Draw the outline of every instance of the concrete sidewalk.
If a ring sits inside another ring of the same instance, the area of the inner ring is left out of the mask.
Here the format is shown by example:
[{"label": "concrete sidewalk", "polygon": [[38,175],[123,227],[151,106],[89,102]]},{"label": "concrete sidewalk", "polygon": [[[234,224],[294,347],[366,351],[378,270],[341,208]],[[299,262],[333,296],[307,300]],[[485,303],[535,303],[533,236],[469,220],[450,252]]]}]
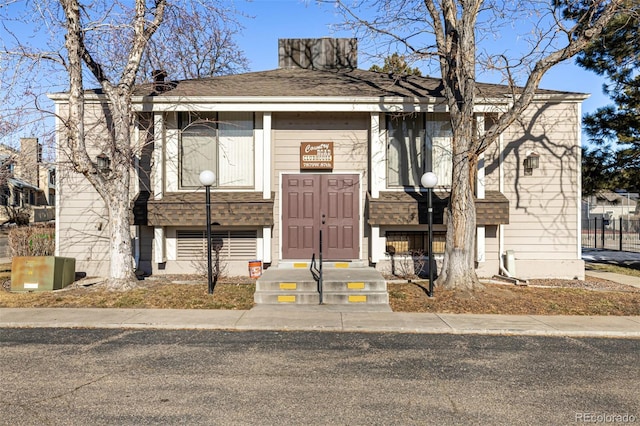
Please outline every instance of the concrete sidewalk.
[{"label": "concrete sidewalk", "polygon": [[439,334],[527,335],[544,336],[592,337],[617,337],[640,338],[640,316],[623,317],[619,316],[550,316],[528,315],[471,315],[416,313],[396,313],[355,306],[328,306],[262,305],[246,311],[221,310],[112,309],[104,308],[0,308],[0,328],[30,328],[35,327],[58,328],[118,328],[141,329],[189,329],[246,331],[250,330],[293,331],[376,332]]},{"label": "concrete sidewalk", "polygon": [[593,270],[586,270],[584,275],[603,279],[630,286],[640,288],[640,278],[634,276],[614,273],[610,272]]},{"label": "concrete sidewalk", "polygon": [[[640,338],[640,316],[552,316],[530,315],[478,315],[407,313],[391,312],[387,305],[383,308],[371,305],[259,305],[252,309],[243,311],[223,310],[114,309],[106,308],[0,308],[0,327],[23,328],[34,327],[69,328],[195,329],[218,330],[323,331],[358,332],[393,332],[397,333],[523,335],[582,337],[621,337]],[[640,287],[638,277],[587,270],[586,274],[633,286]],[[601,252],[597,255],[610,259],[623,255],[638,258],[640,254]],[[587,261],[594,260],[585,255]]]},{"label": "concrete sidewalk", "polygon": [[635,267],[637,269],[636,265],[640,265],[640,253],[630,252],[616,251],[597,249],[583,249],[582,258],[586,262],[585,275],[608,280],[618,283],[628,285],[633,287],[640,288],[640,278],[635,276],[620,274],[606,271],[592,270],[588,267],[590,263],[597,264],[610,264],[628,267]]}]

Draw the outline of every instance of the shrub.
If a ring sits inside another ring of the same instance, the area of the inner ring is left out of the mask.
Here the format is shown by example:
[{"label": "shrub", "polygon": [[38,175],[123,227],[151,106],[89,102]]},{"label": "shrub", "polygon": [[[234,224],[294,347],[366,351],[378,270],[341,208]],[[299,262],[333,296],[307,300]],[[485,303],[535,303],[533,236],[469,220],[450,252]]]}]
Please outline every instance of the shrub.
[{"label": "shrub", "polygon": [[9,245],[11,252],[11,256],[53,256],[55,252],[55,230],[53,225],[34,225],[33,226],[17,227],[10,230],[8,238]]},{"label": "shrub", "polygon": [[7,223],[14,224],[20,226],[29,225],[32,212],[31,208],[8,206],[3,206],[6,216],[10,219],[8,219]]}]

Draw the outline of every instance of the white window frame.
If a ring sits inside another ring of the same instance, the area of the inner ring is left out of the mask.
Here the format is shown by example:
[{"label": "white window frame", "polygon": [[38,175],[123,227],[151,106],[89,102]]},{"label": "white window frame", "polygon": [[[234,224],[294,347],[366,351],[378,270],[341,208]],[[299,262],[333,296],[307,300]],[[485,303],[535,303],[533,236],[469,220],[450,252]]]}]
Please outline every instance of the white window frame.
[{"label": "white window frame", "polygon": [[[420,178],[425,171],[433,171],[438,177],[438,187],[450,188],[452,177],[452,135],[450,122],[447,113],[413,113],[409,114],[386,114],[386,188],[413,188],[420,187]],[[395,117],[406,122],[410,120],[418,121],[417,125],[405,127],[414,130],[411,140],[398,143],[394,143],[392,121]],[[407,150],[406,161],[412,161],[414,164],[392,164],[393,161],[399,161],[401,156],[391,151],[394,146],[401,146]],[[402,182],[401,173],[406,173],[407,182]]]},{"label": "white window frame", "polygon": [[[202,136],[194,134],[194,138],[201,137],[204,149],[199,150],[195,153],[196,161],[201,164],[195,164],[195,168],[212,170],[216,175],[216,181],[213,186],[219,188],[253,188],[255,184],[255,114],[244,112],[181,112],[178,117],[179,138],[178,143],[178,189],[195,189],[201,186],[198,179],[199,171],[192,171],[189,176],[184,176],[185,170],[184,160],[186,154],[183,150],[185,138],[189,135],[189,129],[201,130]],[[235,114],[252,116],[250,120],[232,120]],[[211,155],[207,155],[208,144],[206,138],[211,138],[210,145],[212,150]]]}]

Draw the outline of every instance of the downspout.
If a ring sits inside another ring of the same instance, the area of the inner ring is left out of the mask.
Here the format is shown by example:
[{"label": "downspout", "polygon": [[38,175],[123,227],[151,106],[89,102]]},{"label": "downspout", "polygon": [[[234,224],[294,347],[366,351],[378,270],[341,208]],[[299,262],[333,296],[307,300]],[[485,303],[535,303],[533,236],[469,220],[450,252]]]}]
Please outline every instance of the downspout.
[{"label": "downspout", "polygon": [[[582,160],[582,150],[580,149],[582,145],[582,126],[579,124],[577,131],[577,143],[578,147],[577,154],[577,164],[576,168],[577,174],[576,203],[576,235],[578,235],[576,246],[576,253],[577,259],[582,260],[582,166],[581,168]],[[577,102],[577,122],[581,124],[582,116],[582,102]],[[588,209],[587,214],[588,216]]]},{"label": "downspout", "polygon": [[[498,225],[499,241],[499,270],[500,274],[509,278],[513,278],[509,271],[505,268],[504,263],[504,227],[503,223]],[[499,190],[501,194],[504,194],[504,163],[503,136],[502,133],[499,137]]]},{"label": "downspout", "polygon": [[136,226],[136,235],[134,238],[134,267],[137,272],[140,268],[140,226],[138,226],[140,225]]},{"label": "downspout", "polygon": [[503,251],[504,247],[503,232],[503,226],[501,223],[499,226],[499,268],[500,274],[509,278],[513,278],[509,271],[505,268],[504,263],[504,256]]},{"label": "downspout", "polygon": [[55,116],[54,120],[56,129],[54,137],[55,143],[55,160],[57,165],[54,185],[55,189],[55,219],[54,231],[55,229],[54,238],[55,243],[54,252],[54,256],[61,256],[60,238],[61,232],[61,223],[60,221],[62,188],[61,180],[63,175],[62,170],[60,137],[59,136],[62,125],[60,117],[60,104],[55,100]]},{"label": "downspout", "polygon": [[[138,271],[140,264],[140,225],[135,226],[134,247],[134,271]],[[136,172],[134,183],[134,191],[137,195],[135,196],[138,197],[140,193],[140,183],[138,177],[140,173],[140,160],[138,156],[134,154],[134,169]],[[134,131],[134,138],[137,143],[140,139],[139,128],[140,126],[136,124]]]},{"label": "downspout", "polygon": [[[517,278],[507,270],[504,264],[504,258],[506,255],[504,248],[504,224],[499,224],[499,270],[502,277],[516,285],[528,285],[528,280]],[[499,191],[504,195],[504,169],[503,138],[500,134],[499,141],[500,155],[499,168]]]}]

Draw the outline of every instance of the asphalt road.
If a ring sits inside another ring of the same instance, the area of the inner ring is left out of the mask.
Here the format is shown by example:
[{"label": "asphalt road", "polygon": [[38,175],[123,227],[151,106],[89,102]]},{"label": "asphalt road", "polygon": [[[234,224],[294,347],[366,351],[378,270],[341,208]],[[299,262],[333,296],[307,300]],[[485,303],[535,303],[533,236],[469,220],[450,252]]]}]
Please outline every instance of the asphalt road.
[{"label": "asphalt road", "polygon": [[596,420],[633,420],[640,424],[640,339],[579,339],[573,338],[306,332],[249,332],[55,329],[0,329],[0,425],[40,425],[245,424],[274,425],[278,424],[349,425],[432,424],[551,425],[592,423]]}]

